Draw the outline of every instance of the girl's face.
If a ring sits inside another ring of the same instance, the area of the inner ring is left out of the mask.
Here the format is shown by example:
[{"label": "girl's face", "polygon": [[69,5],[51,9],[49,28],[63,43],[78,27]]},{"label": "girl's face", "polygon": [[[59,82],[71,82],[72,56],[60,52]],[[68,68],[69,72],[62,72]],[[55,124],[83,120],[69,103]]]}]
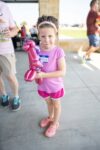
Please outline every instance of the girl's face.
[{"label": "girl's face", "polygon": [[39,28],[39,33],[40,45],[42,49],[47,50],[48,50],[54,47],[55,46],[56,38],[56,32],[54,28],[50,27],[45,27],[43,28]]}]

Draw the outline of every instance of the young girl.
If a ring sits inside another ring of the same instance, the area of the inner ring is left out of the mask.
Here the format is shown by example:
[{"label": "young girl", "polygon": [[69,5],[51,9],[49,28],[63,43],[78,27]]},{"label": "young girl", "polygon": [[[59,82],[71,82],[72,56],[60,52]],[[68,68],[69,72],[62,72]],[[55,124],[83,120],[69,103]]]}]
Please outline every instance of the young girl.
[{"label": "young girl", "polygon": [[40,59],[43,64],[43,67],[41,72],[39,73],[37,73],[36,78],[42,78],[43,80],[43,82],[39,85],[38,86],[38,92],[41,97],[44,98],[47,104],[48,112],[48,116],[40,121],[40,125],[42,128],[46,127],[45,136],[50,137],[54,136],[56,133],[56,131],[59,126],[59,122],[61,111],[61,109],[60,98],[64,96],[64,91],[63,78],[61,78],[65,75],[66,69],[65,56],[64,51],[60,48],[56,46],[56,42],[58,31],[58,22],[56,18],[52,16],[43,16],[39,18],[37,24],[38,31],[40,43]]}]

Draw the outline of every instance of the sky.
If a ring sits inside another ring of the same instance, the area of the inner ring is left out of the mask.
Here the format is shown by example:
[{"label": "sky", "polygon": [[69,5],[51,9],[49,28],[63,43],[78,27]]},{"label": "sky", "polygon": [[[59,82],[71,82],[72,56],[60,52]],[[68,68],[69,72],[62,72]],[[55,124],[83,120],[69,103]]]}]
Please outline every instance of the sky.
[{"label": "sky", "polygon": [[70,24],[81,23],[85,23],[86,21],[86,17],[88,12],[90,8],[89,5],[91,0],[60,0],[60,23]]},{"label": "sky", "polygon": [[30,26],[36,24],[37,19],[39,15],[38,8],[38,4],[36,3],[28,3],[30,4],[26,3],[22,4],[23,3],[15,3],[17,4],[13,3],[15,4],[11,3],[7,3],[8,7],[9,7],[11,12],[12,12],[13,17],[17,24],[20,26],[20,25],[23,21],[28,22],[26,23]]},{"label": "sky", "polygon": [[[76,23],[81,24],[85,24],[86,20],[86,17],[90,7],[89,6],[91,0],[58,0],[60,1],[59,12],[59,18],[60,24],[68,24],[72,25],[73,24],[78,24]],[[25,3],[26,4],[20,4],[22,3],[18,4],[19,3],[15,4],[7,3],[7,4],[11,11],[13,15],[14,21],[15,19],[18,25],[19,25],[24,21],[26,21],[29,25],[30,27],[33,24],[35,24],[39,15],[38,8],[39,10],[39,8],[38,4],[34,3],[29,4]]]}]

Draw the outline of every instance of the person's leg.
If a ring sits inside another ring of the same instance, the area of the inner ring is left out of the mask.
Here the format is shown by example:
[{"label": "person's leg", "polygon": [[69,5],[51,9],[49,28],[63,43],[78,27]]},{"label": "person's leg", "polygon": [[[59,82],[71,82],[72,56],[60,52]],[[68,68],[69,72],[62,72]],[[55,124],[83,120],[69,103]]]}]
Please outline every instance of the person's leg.
[{"label": "person's leg", "polygon": [[94,34],[88,36],[89,42],[89,47],[87,51],[86,52],[85,57],[86,59],[90,58],[91,54],[97,50],[99,49],[100,43],[100,39],[99,35],[92,35]]},{"label": "person's leg", "polygon": [[59,126],[59,122],[61,111],[61,106],[60,99],[58,100],[52,100],[52,106],[54,114],[53,120],[50,124],[46,131],[45,132],[45,136],[49,137],[53,137],[56,133],[57,130]]},{"label": "person's leg", "polygon": [[7,95],[4,83],[2,76],[3,68],[4,64],[2,55],[1,57],[0,55],[0,95],[1,105],[4,106],[4,107],[9,105],[9,96]]},{"label": "person's leg", "polygon": [[15,61],[16,63],[15,55],[13,54],[8,54],[2,57],[2,59],[3,65],[2,63],[3,71],[3,72],[6,78],[7,79],[12,92],[13,98],[11,105],[13,111],[14,110],[18,110],[20,107],[20,101],[18,92],[18,88],[19,88],[17,79],[15,73],[16,75],[16,70]]},{"label": "person's leg", "polygon": [[48,113],[48,117],[44,118],[40,121],[40,127],[44,128],[45,127],[46,127],[53,121],[54,111],[52,100],[51,101],[50,97],[49,97],[45,99],[47,105]]},{"label": "person's leg", "polygon": [[54,116],[54,108],[53,103],[51,99],[52,98],[50,98],[46,99],[46,101],[48,110],[49,118],[51,118],[51,120]]},{"label": "person's leg", "polygon": [[9,97],[6,92],[3,80],[1,74],[0,75],[0,93],[1,105],[4,106],[4,107],[9,105]]},{"label": "person's leg", "polygon": [[[13,74],[9,74],[11,75],[6,76],[7,79],[11,88],[14,99],[15,97],[19,98],[18,91],[18,82],[15,75]],[[1,95],[6,96],[7,95],[5,90],[4,83],[0,75],[0,91]]]},{"label": "person's leg", "polygon": [[18,89],[19,87],[17,79],[15,75],[16,74],[11,73],[8,75],[6,75],[6,77],[8,81],[12,91],[13,96],[16,97],[18,96]]},{"label": "person's leg", "polygon": [[19,90],[19,86],[18,81],[15,74],[12,73],[6,76],[6,77],[8,81],[12,91],[13,96],[12,105],[11,103],[12,110],[14,110],[15,111],[20,109],[20,100],[18,90]]},{"label": "person's leg", "polygon": [[[17,110],[19,108],[20,104],[20,100],[18,94],[18,82],[15,75],[16,72],[15,61],[16,63],[15,59],[15,55],[13,54],[8,54],[4,56],[0,56],[0,73],[4,73],[3,74],[9,82],[10,87],[11,87],[13,98],[12,104],[12,108],[13,110]],[[3,81],[1,75],[0,77],[0,91],[2,95],[1,96],[1,105],[4,106],[8,106],[9,102],[9,97],[6,93]]]},{"label": "person's leg", "polygon": [[18,83],[15,73],[16,75],[16,67],[15,63],[16,63],[15,55],[13,54],[9,54],[2,57],[2,59],[3,65],[2,63],[3,73],[4,75],[8,81],[11,89],[12,91],[12,95],[15,96],[13,97],[18,96]]},{"label": "person's leg", "polygon": [[48,110],[49,118],[53,119],[53,124],[55,124],[59,122],[59,120],[61,112],[61,106],[60,99],[58,100],[53,100],[49,98],[50,99],[46,99]]},{"label": "person's leg", "polygon": [[86,53],[86,55],[85,53],[86,58],[90,58],[91,54],[99,49],[99,47],[90,46],[90,47]]},{"label": "person's leg", "polygon": [[0,72],[0,95],[7,95],[4,84],[1,74]]},{"label": "person's leg", "polygon": [[52,100],[53,104],[54,111],[53,124],[56,125],[59,121],[61,113],[61,105],[60,98],[59,100],[55,101],[57,100],[53,101]]},{"label": "person's leg", "polygon": [[61,113],[61,102],[60,98],[64,96],[64,92],[65,94],[63,87],[62,89],[55,93],[53,93],[51,94],[52,100],[52,101],[53,114],[54,114],[53,116],[53,120],[50,124],[46,131],[45,132],[45,136],[49,137],[53,137],[56,133],[57,130],[59,126],[60,117]]}]

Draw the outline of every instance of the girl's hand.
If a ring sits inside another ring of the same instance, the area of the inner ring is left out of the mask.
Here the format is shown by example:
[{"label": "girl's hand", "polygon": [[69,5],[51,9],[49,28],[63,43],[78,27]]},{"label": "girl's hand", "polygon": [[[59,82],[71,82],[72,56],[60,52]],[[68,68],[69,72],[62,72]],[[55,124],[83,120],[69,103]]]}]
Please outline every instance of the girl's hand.
[{"label": "girl's hand", "polygon": [[41,72],[43,71],[36,73],[36,74],[35,78],[38,79],[39,78],[43,78],[45,74],[45,72]]}]

